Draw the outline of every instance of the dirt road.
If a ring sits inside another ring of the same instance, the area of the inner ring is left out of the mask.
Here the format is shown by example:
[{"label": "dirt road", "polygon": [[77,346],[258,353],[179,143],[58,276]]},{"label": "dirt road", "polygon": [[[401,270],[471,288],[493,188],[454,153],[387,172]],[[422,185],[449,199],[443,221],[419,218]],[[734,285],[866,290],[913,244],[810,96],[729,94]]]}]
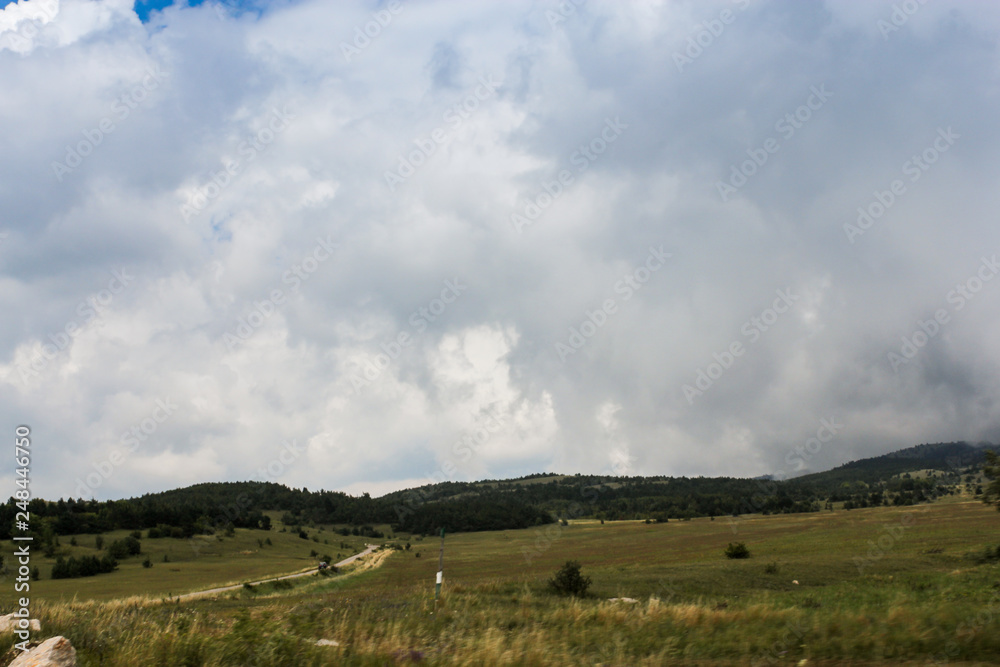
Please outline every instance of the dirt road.
[{"label": "dirt road", "polygon": [[[245,585],[241,583],[222,587],[218,587],[171,597],[169,601],[182,601],[192,599],[197,597],[241,589]],[[250,582],[253,585],[274,581],[288,579],[310,575],[316,572],[317,568],[310,568],[306,570],[286,575]],[[337,568],[345,566],[366,555],[374,551],[379,546],[369,544],[364,552],[360,552],[333,565]]]}]

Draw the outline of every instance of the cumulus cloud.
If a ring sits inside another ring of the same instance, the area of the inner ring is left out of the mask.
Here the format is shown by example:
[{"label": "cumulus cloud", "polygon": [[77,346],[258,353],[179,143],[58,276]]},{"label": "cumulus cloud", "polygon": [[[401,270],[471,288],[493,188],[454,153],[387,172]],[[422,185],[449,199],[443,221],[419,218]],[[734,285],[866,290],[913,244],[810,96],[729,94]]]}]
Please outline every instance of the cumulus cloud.
[{"label": "cumulus cloud", "polygon": [[[39,495],[118,497],[211,480],[268,479],[296,486],[378,493],[438,479],[496,478],[542,471],[744,476],[820,468],[922,442],[1000,440],[997,254],[997,9],[982,3],[647,2],[377,3],[348,6],[309,0],[260,7],[228,2],[135,9],[129,0],[19,0],[0,11],[1,234],[0,412],[9,428],[28,423],[36,436],[33,485]],[[789,453],[817,434],[825,419],[840,425],[818,451],[789,465]]]}]

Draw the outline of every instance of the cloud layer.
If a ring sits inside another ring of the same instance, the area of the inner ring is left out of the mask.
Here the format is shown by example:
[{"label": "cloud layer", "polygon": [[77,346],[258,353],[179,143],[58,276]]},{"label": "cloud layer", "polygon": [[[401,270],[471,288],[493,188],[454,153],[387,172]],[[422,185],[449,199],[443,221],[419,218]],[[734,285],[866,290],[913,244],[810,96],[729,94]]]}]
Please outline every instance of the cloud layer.
[{"label": "cloud layer", "polygon": [[[294,486],[377,493],[438,479],[496,478],[542,471],[745,476],[816,469],[922,442],[1000,440],[1000,284],[997,176],[1000,11],[986,3],[604,2],[388,3],[363,7],[305,0],[248,12],[231,3],[165,8],[141,22],[128,0],[21,0],[0,12],[0,187],[1,233],[0,415],[9,430],[28,423],[35,436],[33,492],[44,497],[119,497],[204,481],[268,479]],[[830,422],[836,433],[805,459],[790,454]]]}]

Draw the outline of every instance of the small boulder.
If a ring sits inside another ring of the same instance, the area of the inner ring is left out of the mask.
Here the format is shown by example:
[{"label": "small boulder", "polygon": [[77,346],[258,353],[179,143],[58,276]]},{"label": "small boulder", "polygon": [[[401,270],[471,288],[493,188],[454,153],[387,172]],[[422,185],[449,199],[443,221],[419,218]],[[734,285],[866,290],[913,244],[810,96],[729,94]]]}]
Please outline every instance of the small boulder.
[{"label": "small boulder", "polygon": [[10,663],[9,667],[77,667],[76,652],[69,640],[61,635],[49,639],[27,652],[23,653]]},{"label": "small boulder", "polygon": [[[19,628],[19,623],[20,617],[15,616],[14,613],[0,616],[0,632],[10,632]],[[31,631],[40,632],[41,628],[40,621],[37,619],[29,619],[29,628]]]},{"label": "small boulder", "polygon": [[323,638],[316,641],[316,646],[340,646],[340,642]]}]

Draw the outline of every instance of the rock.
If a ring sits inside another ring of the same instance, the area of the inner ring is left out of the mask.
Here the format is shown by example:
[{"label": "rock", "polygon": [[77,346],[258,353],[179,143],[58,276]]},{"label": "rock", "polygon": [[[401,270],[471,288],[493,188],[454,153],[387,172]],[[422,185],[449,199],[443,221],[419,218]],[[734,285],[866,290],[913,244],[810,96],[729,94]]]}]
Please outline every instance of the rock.
[{"label": "rock", "polygon": [[9,667],[77,667],[76,652],[68,639],[60,635],[49,639],[27,652],[22,654],[10,663]]},{"label": "rock", "polygon": [[[18,629],[18,621],[21,619],[13,614],[9,614],[0,616],[0,632],[9,632]],[[29,619],[29,628],[31,631],[40,632],[41,628],[40,621],[37,619]]]}]

